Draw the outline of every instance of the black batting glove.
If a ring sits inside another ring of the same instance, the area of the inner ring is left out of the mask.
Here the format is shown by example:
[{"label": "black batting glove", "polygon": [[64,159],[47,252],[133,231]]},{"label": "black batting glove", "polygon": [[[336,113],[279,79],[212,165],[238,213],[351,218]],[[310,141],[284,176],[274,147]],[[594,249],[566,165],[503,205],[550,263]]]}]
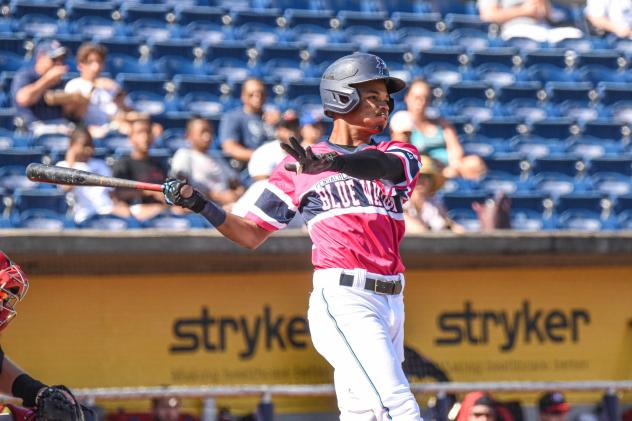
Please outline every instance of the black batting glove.
[{"label": "black batting glove", "polygon": [[285,169],[299,174],[303,173],[308,174],[316,174],[328,171],[340,171],[342,168],[342,159],[334,152],[322,155],[313,153],[311,147],[303,148],[295,137],[289,137],[290,144],[281,143],[281,147],[290,155],[296,159],[297,163],[285,164]]},{"label": "black batting glove", "polygon": [[206,204],[206,200],[198,191],[193,189],[193,194],[189,197],[186,198],[182,196],[181,191],[184,186],[190,186],[185,180],[173,179],[169,179],[163,184],[162,189],[166,203],[170,205],[177,205],[191,210],[197,213],[201,212]]}]

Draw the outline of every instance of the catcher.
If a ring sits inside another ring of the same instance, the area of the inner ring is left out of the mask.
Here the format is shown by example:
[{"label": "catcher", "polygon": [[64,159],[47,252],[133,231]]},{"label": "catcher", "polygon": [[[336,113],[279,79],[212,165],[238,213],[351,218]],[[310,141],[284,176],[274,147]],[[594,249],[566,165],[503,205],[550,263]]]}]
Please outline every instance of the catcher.
[{"label": "catcher", "polygon": [[[23,407],[10,404],[0,404],[0,421],[85,421],[92,418],[84,416],[84,409],[87,416],[91,412],[80,406],[69,389],[62,385],[54,386],[48,386],[30,376],[17,366],[6,356],[0,346],[0,393],[22,399]],[[0,298],[2,302],[0,308],[0,332],[6,328],[16,314],[15,307],[24,297],[28,289],[28,280],[21,268],[0,251]]]}]

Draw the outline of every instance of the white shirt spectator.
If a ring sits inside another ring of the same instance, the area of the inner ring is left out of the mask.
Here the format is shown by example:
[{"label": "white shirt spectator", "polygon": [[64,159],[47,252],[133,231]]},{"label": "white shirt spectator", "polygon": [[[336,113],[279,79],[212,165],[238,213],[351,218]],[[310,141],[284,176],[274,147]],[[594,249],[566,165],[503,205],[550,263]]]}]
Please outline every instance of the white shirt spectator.
[{"label": "white shirt spectator", "polygon": [[210,156],[199,151],[188,148],[179,148],[173,156],[171,163],[171,174],[174,176],[183,175],[188,178],[188,182],[195,187],[203,191],[221,191],[230,189],[231,173],[227,173],[226,168],[217,162]]},{"label": "white shirt spectator", "polygon": [[84,123],[89,126],[102,126],[110,123],[119,110],[118,105],[114,102],[119,90],[118,84],[108,79],[99,79],[96,84],[87,80],[80,78],[71,79],[65,86],[65,92],[70,93],[80,92],[84,97],[89,97],[90,101],[84,119]]},{"label": "white shirt spectator", "polygon": [[263,144],[254,151],[248,164],[248,172],[252,178],[259,177],[269,177],[278,164],[286,157],[286,152],[282,149],[278,140],[274,140]]},{"label": "white shirt spectator", "polygon": [[632,26],[632,0],[587,0],[585,14],[589,16],[608,18],[614,25],[631,28]]},{"label": "white shirt spectator", "polygon": [[[73,217],[76,223],[81,223],[89,217],[95,214],[110,214],[113,210],[113,204],[109,193],[112,189],[105,187],[96,187],[98,186],[82,187],[78,186],[73,188],[69,193],[74,197]],[[87,162],[75,162],[71,167],[65,160],[61,161],[55,165],[90,172],[105,176],[111,176],[112,172],[105,162],[99,159],[92,159]]]}]

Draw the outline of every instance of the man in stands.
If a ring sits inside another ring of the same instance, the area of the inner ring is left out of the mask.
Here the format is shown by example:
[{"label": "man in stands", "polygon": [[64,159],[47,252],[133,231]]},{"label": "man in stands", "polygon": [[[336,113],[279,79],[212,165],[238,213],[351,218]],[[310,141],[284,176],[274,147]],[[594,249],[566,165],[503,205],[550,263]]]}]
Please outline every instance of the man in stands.
[{"label": "man in stands", "polygon": [[568,412],[570,408],[568,403],[567,403],[563,394],[558,391],[551,391],[553,392],[548,392],[541,396],[538,402],[539,415],[540,421],[566,421]]}]

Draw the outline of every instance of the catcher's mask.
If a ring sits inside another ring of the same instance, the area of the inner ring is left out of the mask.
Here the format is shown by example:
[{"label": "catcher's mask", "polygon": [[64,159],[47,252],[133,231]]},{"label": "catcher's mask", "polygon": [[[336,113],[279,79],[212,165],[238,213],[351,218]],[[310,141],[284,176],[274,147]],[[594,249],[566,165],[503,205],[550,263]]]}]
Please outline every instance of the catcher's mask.
[{"label": "catcher's mask", "polygon": [[19,301],[21,301],[28,291],[28,279],[20,267],[12,261],[2,252],[0,252],[0,298],[2,302],[0,309],[0,331],[6,328],[9,323],[16,315],[15,307]]},{"label": "catcher's mask", "polygon": [[[320,95],[325,114],[331,116],[331,113],[347,114],[357,107],[360,101],[360,96],[355,85],[374,80],[384,80],[389,94],[395,93],[405,88],[406,84],[402,79],[391,76],[385,63],[380,57],[371,54],[355,52],[356,53],[342,57],[330,65],[324,72],[320,82]],[[392,97],[389,102],[389,113],[393,110],[393,104]]]}]

